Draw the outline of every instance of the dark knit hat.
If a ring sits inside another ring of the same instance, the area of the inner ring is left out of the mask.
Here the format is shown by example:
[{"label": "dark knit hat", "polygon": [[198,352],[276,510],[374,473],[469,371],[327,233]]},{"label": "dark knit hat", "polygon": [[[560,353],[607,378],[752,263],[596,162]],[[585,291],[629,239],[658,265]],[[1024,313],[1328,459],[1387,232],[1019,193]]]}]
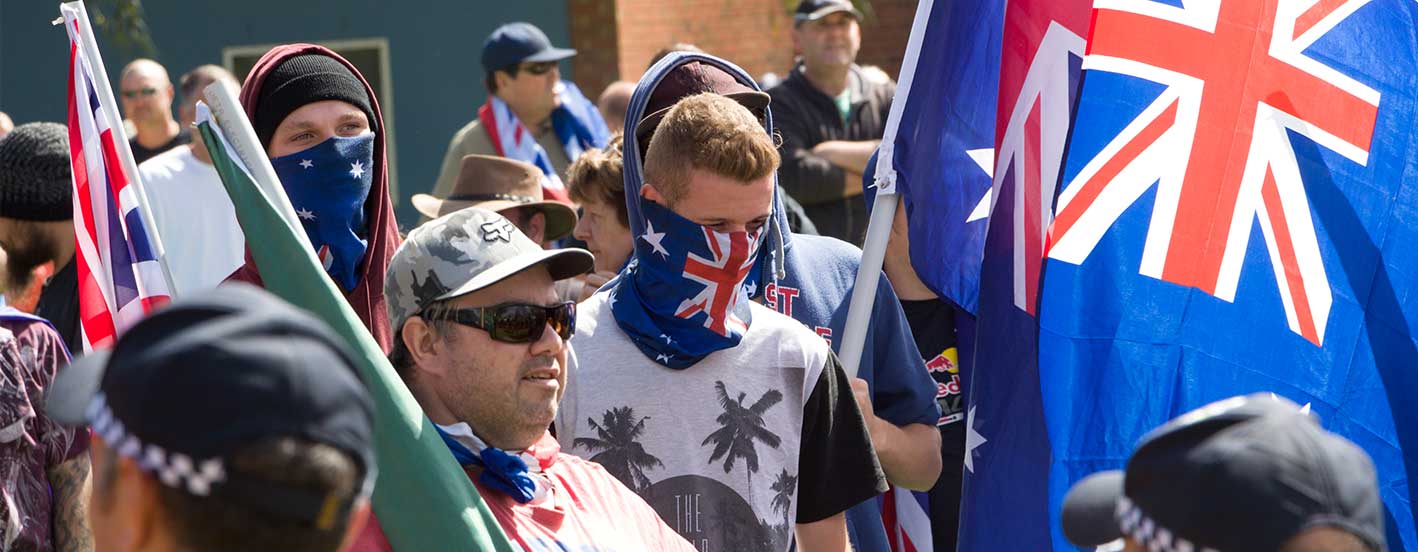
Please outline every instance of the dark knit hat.
[{"label": "dark knit hat", "polygon": [[72,219],[72,183],[66,126],[50,122],[38,122],[20,125],[0,139],[0,217],[34,221],[62,221]]},{"label": "dark knit hat", "polygon": [[291,113],[309,103],[327,100],[340,100],[351,104],[362,110],[368,118],[371,130],[378,132],[378,122],[371,107],[372,103],[362,81],[346,66],[336,59],[320,54],[305,54],[288,58],[266,75],[257,102],[253,125],[263,146],[268,146],[279,124]]}]

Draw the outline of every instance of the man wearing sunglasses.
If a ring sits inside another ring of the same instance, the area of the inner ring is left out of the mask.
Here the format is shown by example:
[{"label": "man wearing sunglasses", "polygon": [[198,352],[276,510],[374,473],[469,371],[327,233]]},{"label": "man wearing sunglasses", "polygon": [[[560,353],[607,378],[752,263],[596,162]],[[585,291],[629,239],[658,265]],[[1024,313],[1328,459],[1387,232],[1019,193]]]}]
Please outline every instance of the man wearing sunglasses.
[{"label": "man wearing sunglasses", "polygon": [[132,122],[137,134],[130,138],[130,145],[136,162],[141,163],[158,154],[190,142],[191,138],[174,119],[172,107],[174,99],[174,88],[164,67],[151,59],[137,59],[126,66],[121,73],[120,86],[120,99],[125,117]]},{"label": "man wearing sunglasses", "polygon": [[[599,465],[564,453],[547,429],[556,415],[567,381],[567,342],[575,329],[575,303],[559,301],[553,283],[591,271],[593,257],[583,249],[544,250],[498,213],[474,207],[442,216],[412,231],[393,257],[385,286],[388,314],[397,339],[389,359],[510,537],[526,550],[694,550],[668,527],[647,504]],[[358,551],[391,549],[376,523],[372,523],[353,548]]]},{"label": "man wearing sunglasses", "polygon": [[453,191],[462,160],[470,154],[506,157],[536,165],[544,173],[543,194],[545,198],[569,202],[561,177],[571,163],[587,148],[603,148],[609,138],[609,130],[594,104],[572,83],[559,78],[558,62],[577,55],[575,50],[554,47],[542,31],[531,23],[515,22],[499,26],[484,42],[481,58],[488,97],[475,118],[453,135],[432,194],[439,198],[447,198]]}]

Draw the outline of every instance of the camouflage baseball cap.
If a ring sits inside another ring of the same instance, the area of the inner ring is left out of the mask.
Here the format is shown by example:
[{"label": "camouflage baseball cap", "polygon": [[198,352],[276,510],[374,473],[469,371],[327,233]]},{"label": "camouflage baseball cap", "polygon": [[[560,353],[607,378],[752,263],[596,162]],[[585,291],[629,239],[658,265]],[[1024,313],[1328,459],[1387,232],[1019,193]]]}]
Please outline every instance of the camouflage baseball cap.
[{"label": "camouflage baseball cap", "polygon": [[553,280],[561,280],[592,271],[594,257],[586,250],[575,248],[544,250],[504,217],[494,212],[478,208],[466,208],[435,219],[413,230],[394,254],[388,270],[384,289],[389,319],[395,329],[432,302],[468,294],[492,285],[533,266],[546,265]]}]

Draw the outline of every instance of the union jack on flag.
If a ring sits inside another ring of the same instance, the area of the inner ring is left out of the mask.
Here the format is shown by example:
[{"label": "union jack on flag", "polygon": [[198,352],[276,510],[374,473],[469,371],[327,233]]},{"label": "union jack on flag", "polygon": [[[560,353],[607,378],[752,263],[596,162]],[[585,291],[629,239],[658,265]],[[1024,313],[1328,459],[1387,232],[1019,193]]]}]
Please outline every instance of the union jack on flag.
[{"label": "union jack on flag", "polygon": [[[1331,286],[1323,262],[1291,133],[1298,134],[1360,166],[1367,164],[1381,93],[1304,52],[1368,0],[1305,2],[1268,0],[1260,2],[1189,2],[1186,8],[1136,1],[1095,1],[1093,36],[1085,68],[1131,75],[1165,86],[1164,91],[1087,163],[1060,196],[1049,256],[1079,265],[1115,220],[1155,184],[1157,189],[1139,270],[1142,274],[1205,291],[1230,302],[1235,297],[1253,224],[1260,225],[1289,328],[1317,345],[1322,344],[1332,300]],[[1188,45],[1168,49],[1157,44]]]},{"label": "union jack on flag", "polygon": [[[101,60],[89,60],[88,51],[97,52],[97,48],[82,42],[93,34],[80,2],[60,6],[70,41],[70,66],[67,119],[74,187],[73,203],[81,326],[86,350],[110,348],[117,337],[154,308],[169,300],[170,293],[160,262],[145,225],[139,203],[140,189],[124,166],[135,167],[122,134],[113,129],[117,111],[115,105],[105,105],[103,98],[113,99],[107,81],[94,79],[95,66],[102,75]],[[108,93],[101,97],[97,87]]]},{"label": "union jack on flag", "polygon": [[678,307],[676,315],[681,318],[690,318],[701,312],[706,314],[705,327],[727,337],[732,332],[741,334],[747,331],[747,324],[734,313],[735,308],[742,296],[738,291],[738,283],[746,277],[756,260],[760,229],[753,232],[718,232],[705,228],[703,230],[711,258],[706,258],[692,252],[688,253],[683,275],[688,280],[701,284],[705,287],[695,296],[685,300]]},{"label": "union jack on flag", "polygon": [[[974,481],[1029,451],[1049,469],[1011,491],[1014,497],[1046,495],[1045,512],[1055,512],[1070,484],[1095,471],[1122,468],[1141,435],[1183,412],[1231,396],[1267,391],[1311,407],[1325,427],[1357,443],[1375,460],[1390,549],[1418,549],[1413,504],[1418,494],[1418,405],[1410,397],[1418,382],[1418,249],[1418,130],[1418,3],[1408,0],[1098,0],[1093,2],[1083,70],[1038,281],[1036,372],[1011,374],[1027,384],[1033,405],[1011,411],[1015,422],[1045,420],[1042,449],[997,425],[976,425],[981,437]],[[1048,536],[1055,549],[1068,549],[1053,518]]]}]

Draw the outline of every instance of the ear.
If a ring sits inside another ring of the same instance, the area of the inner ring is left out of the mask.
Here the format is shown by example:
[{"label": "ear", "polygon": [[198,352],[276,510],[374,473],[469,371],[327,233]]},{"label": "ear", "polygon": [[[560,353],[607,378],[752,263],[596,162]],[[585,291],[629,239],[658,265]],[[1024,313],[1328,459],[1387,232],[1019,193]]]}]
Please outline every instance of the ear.
[{"label": "ear", "polygon": [[505,89],[505,87],[509,86],[514,79],[508,72],[501,70],[494,70],[494,79],[497,85],[497,89],[500,91]]},{"label": "ear", "polygon": [[164,519],[169,514],[163,510],[158,487],[162,483],[142,471],[134,460],[120,456],[114,456],[118,463],[116,481],[113,487],[122,504],[114,504],[114,511],[120,521],[114,525],[124,527],[118,550],[147,550],[159,545],[174,536],[163,534],[172,523]]},{"label": "ear", "polygon": [[442,375],[444,371],[440,362],[431,362],[438,357],[441,352],[441,339],[430,325],[421,316],[412,316],[405,322],[399,336],[408,350],[418,372],[425,372]]},{"label": "ear", "polygon": [[641,195],[643,198],[656,203],[662,206],[668,206],[663,196],[656,187],[646,182],[641,188]]},{"label": "ear", "polygon": [[546,236],[546,218],[545,213],[538,211],[532,214],[527,220],[527,236],[533,241],[538,244],[542,244]]}]

